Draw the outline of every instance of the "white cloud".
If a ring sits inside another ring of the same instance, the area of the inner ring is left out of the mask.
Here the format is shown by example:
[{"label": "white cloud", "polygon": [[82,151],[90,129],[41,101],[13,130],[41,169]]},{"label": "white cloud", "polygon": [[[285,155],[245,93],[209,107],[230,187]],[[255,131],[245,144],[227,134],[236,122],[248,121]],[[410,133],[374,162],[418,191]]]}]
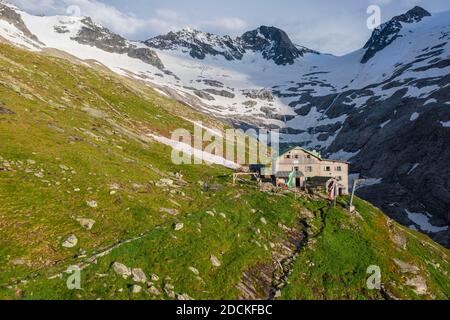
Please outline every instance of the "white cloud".
[{"label": "white cloud", "polygon": [[[371,31],[366,27],[367,14],[366,10],[368,5],[379,4],[382,10],[382,21],[386,21],[395,15],[401,14],[415,5],[421,5],[431,12],[450,11],[450,2],[446,0],[367,0],[363,1],[343,0],[338,2],[326,0],[304,1],[293,1],[284,6],[274,5],[276,0],[259,1],[255,0],[218,0],[209,2],[174,0],[170,1],[152,0],[118,1],[114,0],[8,0],[34,14],[65,14],[69,5],[77,5],[80,9],[80,14],[92,17],[94,21],[128,38],[144,40],[153,36],[189,27],[214,33],[235,36],[261,25],[271,25],[284,29],[296,43],[324,52],[341,54],[361,48],[370,36]],[[134,10],[135,14],[123,10]],[[164,7],[159,7],[157,3]]]},{"label": "white cloud", "polygon": [[146,21],[138,18],[132,14],[123,13],[114,7],[110,6],[98,1],[92,0],[64,0],[65,4],[68,6],[78,6],[80,9],[81,16],[90,16],[93,20],[102,25],[106,26],[114,31],[126,36],[130,36],[141,30],[141,29],[146,27]]},{"label": "white cloud", "polygon": [[50,0],[10,0],[10,2],[27,11],[36,14],[42,14],[44,13],[48,15],[57,14],[72,14],[72,10],[75,8],[80,8],[74,11],[82,16],[89,16],[96,22],[109,28],[113,31],[125,36],[131,36],[135,34],[148,26],[148,22],[145,20],[137,18],[134,14],[124,13],[112,6],[108,5],[96,0],[64,0],[60,1]]}]

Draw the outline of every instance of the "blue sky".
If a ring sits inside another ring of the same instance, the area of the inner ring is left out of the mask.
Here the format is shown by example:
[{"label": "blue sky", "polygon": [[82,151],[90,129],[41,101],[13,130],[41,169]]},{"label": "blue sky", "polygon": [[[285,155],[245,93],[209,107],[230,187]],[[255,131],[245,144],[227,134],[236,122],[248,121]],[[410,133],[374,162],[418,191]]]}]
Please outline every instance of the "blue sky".
[{"label": "blue sky", "polygon": [[63,14],[68,11],[91,17],[97,22],[128,38],[143,40],[153,36],[186,27],[194,28],[213,33],[236,36],[262,25],[273,25],[285,30],[294,42],[321,51],[340,55],[361,48],[369,37],[371,32],[366,25],[368,15],[366,11],[369,5],[379,5],[381,9],[381,19],[385,21],[396,15],[400,14],[417,5],[421,6],[433,13],[450,10],[450,1],[444,0],[322,0],[158,0],[8,0],[30,12],[37,14]]}]

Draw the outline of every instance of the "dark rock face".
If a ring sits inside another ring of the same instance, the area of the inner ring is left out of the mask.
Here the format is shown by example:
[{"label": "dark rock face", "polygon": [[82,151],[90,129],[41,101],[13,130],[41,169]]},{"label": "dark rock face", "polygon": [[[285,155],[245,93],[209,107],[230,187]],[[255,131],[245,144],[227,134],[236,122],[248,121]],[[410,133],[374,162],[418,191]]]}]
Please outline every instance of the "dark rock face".
[{"label": "dark rock face", "polygon": [[[129,57],[138,59],[146,63],[154,66],[160,69],[164,69],[164,66],[155,52],[148,48],[139,48],[129,43],[127,40],[105,28],[97,25],[89,17],[82,20],[83,25],[76,37],[71,38],[81,44],[93,46],[108,52],[122,54],[127,54]],[[64,30],[59,31],[64,33]]]},{"label": "dark rock face", "polygon": [[296,59],[303,56],[304,52],[296,47],[291,41],[287,34],[284,31],[274,27],[261,26],[258,29],[244,33],[240,39],[242,42],[244,49],[262,52],[263,57],[268,60],[273,60],[276,64],[280,65],[293,64]]},{"label": "dark rock face", "polygon": [[431,15],[427,10],[417,6],[412,9],[406,13],[395,17],[388,22],[383,24],[379,28],[375,29],[369,41],[365,44],[364,49],[367,49],[365,54],[362,59],[361,63],[366,63],[372,58],[380,51],[388,46],[396,39],[402,35],[398,35],[402,29],[402,23],[413,23],[420,22],[424,18]]},{"label": "dark rock face", "polygon": [[221,82],[216,80],[212,80],[207,79],[203,80],[197,80],[197,82],[202,82],[206,85],[211,87],[222,88],[224,87],[224,84]]},{"label": "dark rock face", "polygon": [[171,50],[180,47],[189,51],[189,54],[194,58],[202,60],[208,55],[217,56],[222,56],[228,60],[240,60],[244,53],[243,49],[228,36],[223,37],[191,29],[186,29],[176,32],[169,32],[168,34],[159,36],[145,41],[146,45],[153,48],[165,50]]},{"label": "dark rock face", "polygon": [[17,13],[14,9],[7,5],[3,4],[0,1],[0,19],[4,20],[9,23],[13,25],[19,30],[23,32],[23,34],[35,41],[39,42],[38,38],[33,34],[30,31],[25,24],[21,17],[19,13]]},{"label": "dark rock face", "polygon": [[204,91],[211,94],[220,96],[228,98],[234,98],[235,96],[235,94],[225,90],[207,89],[204,90]]},{"label": "dark rock face", "polygon": [[264,58],[268,60],[273,60],[276,64],[281,65],[293,64],[296,59],[303,56],[306,53],[317,53],[304,47],[294,45],[284,31],[274,27],[261,26],[258,29],[244,33],[241,37],[234,39],[228,36],[219,36],[195,30],[186,29],[176,32],[171,32],[165,35],[155,37],[146,41],[145,44],[150,47],[163,50],[173,50],[181,48],[187,52],[194,58],[202,60],[208,55],[215,56],[222,56],[229,61],[236,60],[241,60],[247,51],[252,51],[261,52]]},{"label": "dark rock face", "polygon": [[[450,226],[450,147],[450,128],[444,126],[440,123],[450,121],[450,110],[447,103],[450,99],[450,74],[442,78],[409,79],[409,87],[424,87],[439,85],[439,89],[435,90],[430,97],[408,97],[402,84],[394,79],[383,85],[399,89],[390,97],[385,99],[370,92],[371,87],[342,93],[327,114],[331,119],[347,113],[348,117],[342,124],[324,126],[313,128],[319,140],[339,132],[331,146],[321,151],[325,154],[332,154],[341,150],[353,153],[360,151],[351,161],[351,171],[365,176],[381,179],[379,184],[362,188],[357,191],[358,195],[379,207],[392,218],[407,226],[415,225],[417,229],[421,228],[408,218],[405,210],[431,215],[430,222],[433,226],[441,227]],[[450,246],[450,229],[436,233],[428,233],[434,240],[448,247]],[[361,96],[372,96],[363,108],[348,107],[348,101]],[[315,105],[329,106],[330,96],[310,98],[302,97],[302,102],[309,100]],[[309,114],[310,107],[299,108],[298,113]],[[434,99],[436,102],[425,104],[429,99]],[[413,117],[417,113],[417,118]]]},{"label": "dark rock face", "polygon": [[213,101],[216,99],[213,96],[208,93],[201,90],[194,90],[193,93],[197,96],[203,99],[205,99],[209,101]]},{"label": "dark rock face", "polygon": [[251,99],[256,99],[265,100],[270,102],[274,101],[274,97],[271,91],[270,90],[262,89],[260,90],[243,90],[243,95],[248,98]]}]

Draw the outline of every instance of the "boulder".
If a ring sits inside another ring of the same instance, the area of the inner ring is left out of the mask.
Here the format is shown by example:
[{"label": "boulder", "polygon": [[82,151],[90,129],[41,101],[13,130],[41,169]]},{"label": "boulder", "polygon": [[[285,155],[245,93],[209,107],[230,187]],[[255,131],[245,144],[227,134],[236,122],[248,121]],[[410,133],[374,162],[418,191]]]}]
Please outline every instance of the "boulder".
[{"label": "boulder", "polygon": [[221,263],[217,257],[213,255],[211,255],[210,260],[213,266],[216,267],[220,267],[221,265]]},{"label": "boulder", "polygon": [[150,286],[148,290],[148,292],[152,295],[157,296],[161,295],[161,293],[159,289],[158,289],[154,286]]},{"label": "boulder", "polygon": [[133,281],[137,282],[144,283],[147,281],[147,278],[145,274],[142,269],[138,268],[133,268],[132,271]]},{"label": "boulder", "polygon": [[141,292],[142,291],[142,287],[138,285],[134,285],[131,287],[131,291],[133,294],[137,294]]},{"label": "boulder", "polygon": [[182,223],[177,223],[174,225],[174,229],[175,231],[179,231],[183,229],[184,228],[184,224]]},{"label": "boulder", "polygon": [[78,242],[78,238],[74,235],[70,235],[62,244],[63,247],[66,248],[72,248],[76,246]]},{"label": "boulder", "polygon": [[118,262],[114,262],[112,266],[114,271],[125,279],[132,275],[131,269],[129,268],[123,264]]},{"label": "boulder", "polygon": [[98,207],[98,203],[96,201],[92,200],[88,200],[87,202],[86,200],[86,204],[90,207],[92,208],[96,208]]},{"label": "boulder", "polygon": [[195,274],[195,275],[199,275],[199,273],[198,269],[197,269],[194,267],[189,267],[189,270]]},{"label": "boulder", "polygon": [[76,220],[79,222],[82,227],[88,230],[91,230],[96,221],[92,219],[84,218],[77,218]]}]

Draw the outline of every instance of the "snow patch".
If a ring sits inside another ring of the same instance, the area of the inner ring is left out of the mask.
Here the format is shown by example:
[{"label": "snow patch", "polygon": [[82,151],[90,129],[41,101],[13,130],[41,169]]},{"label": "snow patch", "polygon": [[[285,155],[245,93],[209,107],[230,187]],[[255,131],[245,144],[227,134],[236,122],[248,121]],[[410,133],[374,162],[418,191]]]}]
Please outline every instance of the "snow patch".
[{"label": "snow patch", "polygon": [[424,106],[432,103],[437,103],[437,100],[435,99],[431,99],[427,100],[424,104]]},{"label": "snow patch", "polygon": [[381,178],[367,178],[361,185],[361,187],[367,187],[376,185],[381,184],[383,179]]},{"label": "snow patch", "polygon": [[416,112],[415,112],[411,115],[410,120],[412,122],[416,120],[419,118],[420,114]]},{"label": "snow patch", "polygon": [[152,134],[147,135],[152,138],[156,141],[171,147],[176,150],[193,156],[199,159],[203,159],[207,163],[217,164],[233,169],[237,169],[241,166],[231,161],[227,160],[222,157],[205,152],[201,150],[196,149],[189,145],[181,142],[172,140],[165,137]]},{"label": "snow patch", "polygon": [[415,224],[419,225],[421,230],[426,232],[435,233],[448,230],[448,226],[442,227],[437,227],[430,224],[428,215],[423,213],[417,213],[411,212],[406,209],[405,208],[405,212],[407,213],[409,219],[415,223]]},{"label": "snow patch", "polygon": [[408,175],[410,175],[420,164],[421,163],[417,163],[415,164],[414,164],[412,168],[411,168],[407,174]]},{"label": "snow patch", "polygon": [[383,128],[393,120],[390,119],[380,125],[380,128]]}]

